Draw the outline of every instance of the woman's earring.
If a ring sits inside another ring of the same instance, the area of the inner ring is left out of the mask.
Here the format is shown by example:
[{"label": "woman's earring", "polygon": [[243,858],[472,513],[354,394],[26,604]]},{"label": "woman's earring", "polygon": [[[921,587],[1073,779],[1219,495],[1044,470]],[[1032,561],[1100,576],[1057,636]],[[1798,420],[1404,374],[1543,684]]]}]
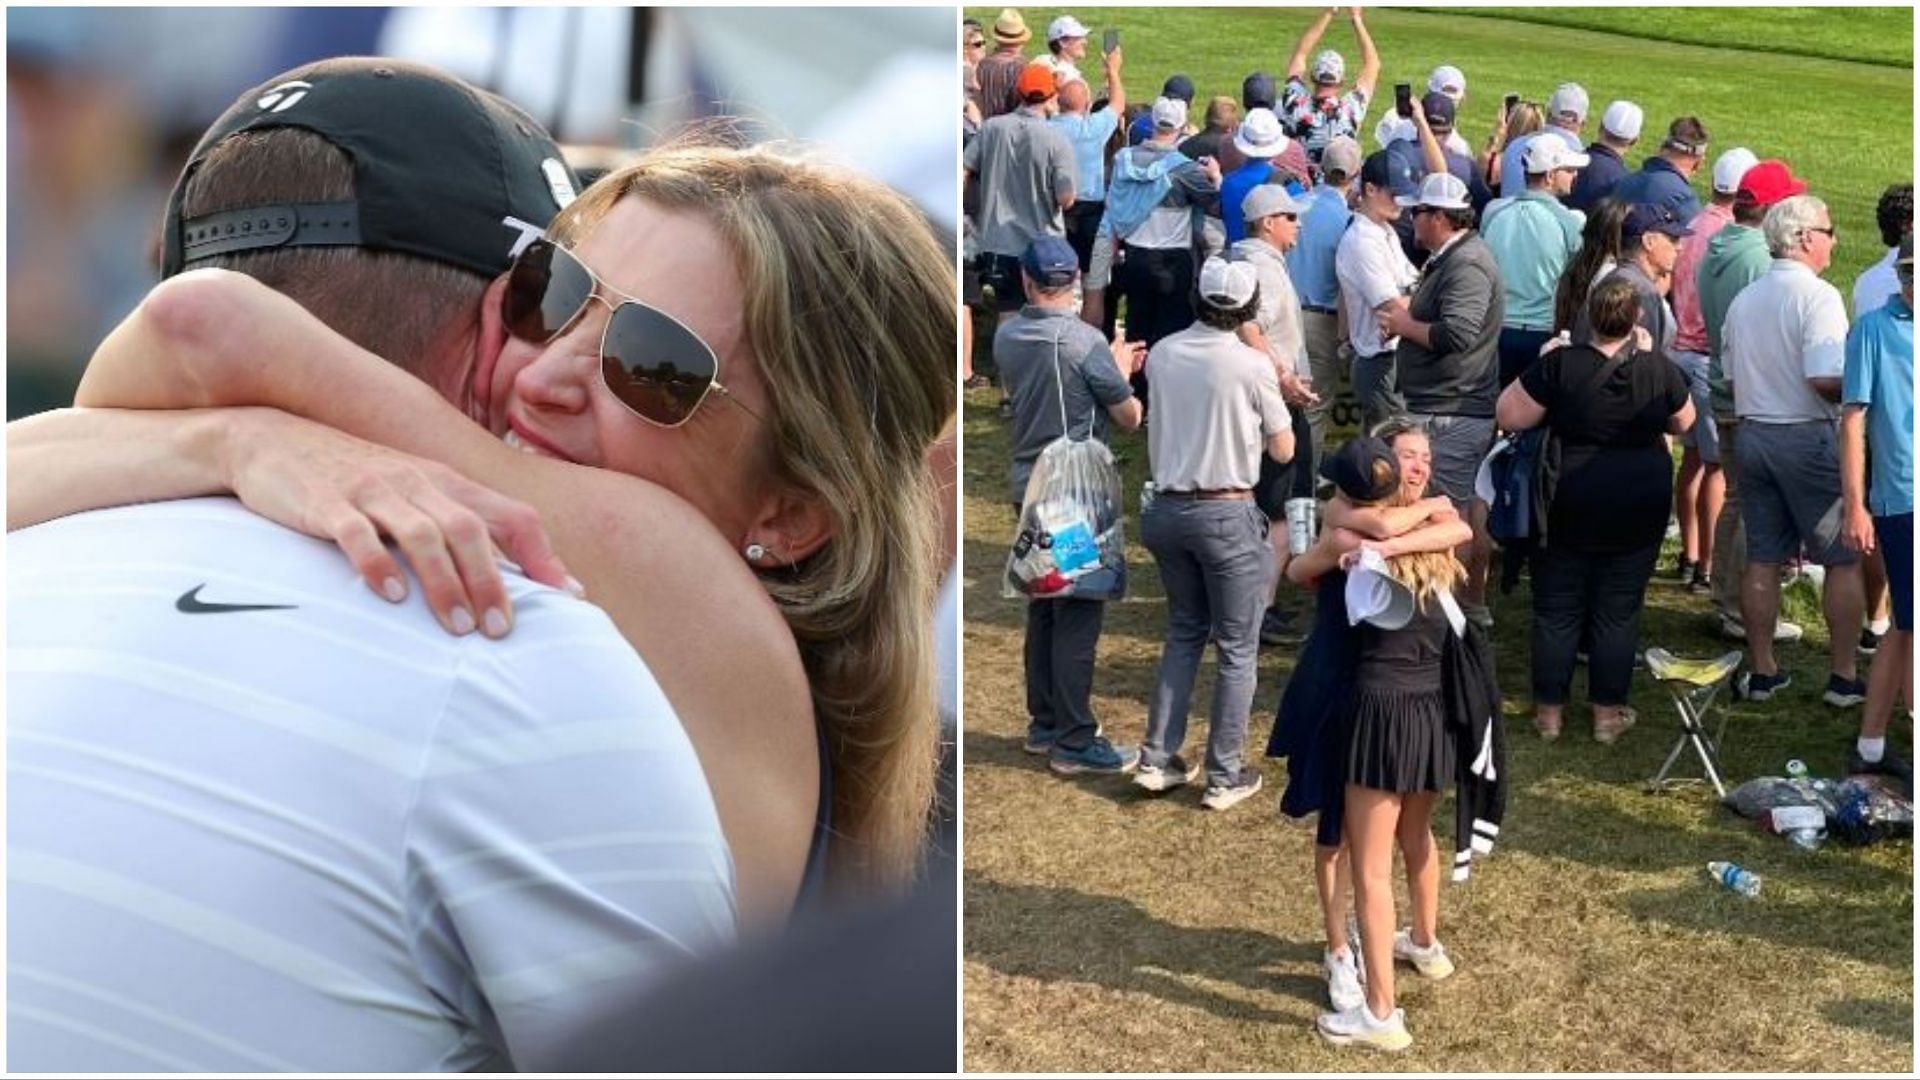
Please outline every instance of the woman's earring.
[{"label": "woman's earring", "polygon": [[748,544],[744,550],[745,558],[752,563],[757,563],[766,557],[767,549],[757,542]]}]

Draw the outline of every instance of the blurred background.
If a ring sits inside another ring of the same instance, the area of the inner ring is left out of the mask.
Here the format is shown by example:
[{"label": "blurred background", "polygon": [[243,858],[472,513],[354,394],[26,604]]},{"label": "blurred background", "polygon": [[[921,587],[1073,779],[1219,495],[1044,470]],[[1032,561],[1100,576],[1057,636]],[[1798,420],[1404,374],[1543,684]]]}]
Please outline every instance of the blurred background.
[{"label": "blurred background", "polygon": [[913,196],[936,226],[952,235],[958,198],[954,126],[897,122],[902,101],[946,101],[952,94],[956,27],[951,9],[407,8],[10,8],[7,12],[7,418],[67,405],[88,354],[157,279],[155,247],[167,192],[200,134],[240,93],[289,68],[334,55],[386,55],[428,62],[504,95],[544,123],[581,169],[674,134],[688,122],[716,116],[741,116],[750,136],[809,140]]}]

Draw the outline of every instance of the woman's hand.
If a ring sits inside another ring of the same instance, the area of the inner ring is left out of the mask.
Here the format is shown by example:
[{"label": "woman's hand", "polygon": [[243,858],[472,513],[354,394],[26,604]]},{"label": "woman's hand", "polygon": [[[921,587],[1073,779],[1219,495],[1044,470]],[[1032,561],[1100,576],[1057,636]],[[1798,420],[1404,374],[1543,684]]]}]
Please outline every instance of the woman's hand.
[{"label": "woman's hand", "polygon": [[583,590],[555,554],[535,509],[476,483],[445,465],[396,451],[285,413],[256,409],[237,412],[222,455],[226,484],[252,511],[304,534],[336,542],[374,592],[396,603],[407,596],[406,577],[381,537],[393,539],[419,579],[429,606],[447,631],[460,636],[478,628],[490,637],[503,637],[511,627],[511,605],[496,560],[496,545],[533,580],[583,596]]},{"label": "woman's hand", "polygon": [[1340,556],[1339,562],[1342,569],[1350,571],[1358,562],[1365,551],[1372,551],[1386,558],[1392,557],[1386,545],[1369,540],[1362,540],[1349,550],[1344,551]]}]

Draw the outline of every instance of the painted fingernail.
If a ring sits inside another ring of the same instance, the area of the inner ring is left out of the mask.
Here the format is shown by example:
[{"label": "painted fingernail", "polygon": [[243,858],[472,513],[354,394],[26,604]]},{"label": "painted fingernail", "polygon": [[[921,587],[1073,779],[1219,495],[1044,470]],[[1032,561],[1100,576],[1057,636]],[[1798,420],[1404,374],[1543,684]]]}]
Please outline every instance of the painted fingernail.
[{"label": "painted fingernail", "polygon": [[475,623],[471,614],[464,606],[453,608],[450,616],[450,620],[456,635],[465,635],[472,632],[475,628]]},{"label": "painted fingernail", "polygon": [[584,598],[586,594],[585,586],[576,578],[570,575],[566,579],[566,587],[569,592],[577,598]]},{"label": "painted fingernail", "polygon": [[406,591],[404,583],[398,577],[388,577],[383,584],[383,591],[385,596],[389,601],[397,603],[405,599]]},{"label": "painted fingernail", "polygon": [[506,635],[509,628],[508,621],[504,613],[499,608],[489,608],[485,614],[483,619],[486,635],[492,638],[499,638]]}]

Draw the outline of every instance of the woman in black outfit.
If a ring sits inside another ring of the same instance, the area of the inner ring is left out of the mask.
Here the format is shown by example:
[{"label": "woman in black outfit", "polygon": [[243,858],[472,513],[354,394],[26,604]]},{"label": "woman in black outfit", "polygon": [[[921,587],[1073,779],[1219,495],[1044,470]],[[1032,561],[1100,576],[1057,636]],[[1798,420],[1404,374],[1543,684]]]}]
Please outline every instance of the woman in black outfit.
[{"label": "woman in black outfit", "polygon": [[1584,636],[1590,641],[1589,696],[1594,708],[1594,737],[1610,744],[1636,722],[1628,703],[1640,612],[1666,527],[1672,496],[1673,462],[1665,435],[1685,431],[1695,415],[1684,378],[1665,357],[1636,343],[1634,331],[1641,305],[1631,285],[1617,278],[1598,285],[1586,303],[1595,340],[1552,351],[1505,390],[1497,404],[1498,426],[1511,432],[1548,424],[1559,447],[1558,479],[1548,508],[1546,537],[1533,562],[1532,676],[1536,727],[1545,740],[1559,737],[1577,650]]}]

